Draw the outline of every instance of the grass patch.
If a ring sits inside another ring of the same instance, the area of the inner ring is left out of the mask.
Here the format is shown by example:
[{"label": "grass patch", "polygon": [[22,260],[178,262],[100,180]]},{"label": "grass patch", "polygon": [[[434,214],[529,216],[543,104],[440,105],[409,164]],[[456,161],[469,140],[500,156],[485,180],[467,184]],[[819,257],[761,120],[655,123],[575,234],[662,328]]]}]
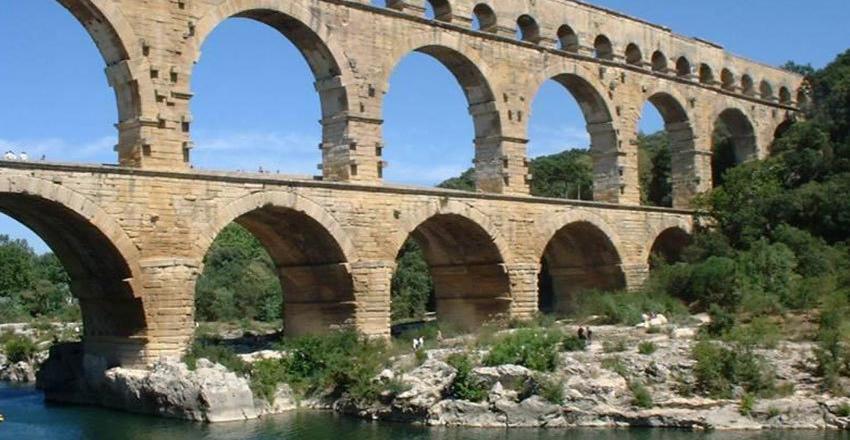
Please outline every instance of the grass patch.
[{"label": "grass patch", "polygon": [[631,381],[629,384],[629,390],[632,395],[632,405],[639,408],[648,409],[653,407],[654,403],[651,395],[648,389],[639,381]]},{"label": "grass patch", "polygon": [[14,335],[16,336],[7,337],[3,347],[9,363],[28,362],[33,359],[37,350],[34,342],[27,337]]},{"label": "grass patch", "polygon": [[643,321],[642,314],[659,313],[663,314],[669,319],[686,317],[688,312],[682,301],[662,292],[587,292],[578,299],[579,304],[573,309],[580,311],[573,317],[580,318],[586,318],[592,316],[602,316],[602,324],[620,324],[633,326]]},{"label": "grass patch", "polygon": [[539,383],[539,395],[549,402],[558,405],[563,405],[565,400],[563,388],[564,384],[564,380],[555,380],[542,378]]},{"label": "grass patch", "polygon": [[191,371],[196,369],[198,360],[204,358],[212,362],[220,364],[229,370],[239,374],[243,374],[247,372],[247,364],[228,346],[216,340],[196,339],[190,348],[182,358]]},{"label": "grass patch", "polygon": [[583,351],[586,349],[587,343],[585,339],[582,339],[577,336],[567,336],[563,341],[562,346],[563,350],[568,352]]},{"label": "grass patch", "polygon": [[707,341],[702,341],[694,346],[692,354],[696,362],[694,369],[697,390],[707,395],[717,398],[731,398],[733,387],[738,386],[742,387],[745,392],[762,397],[770,397],[776,393],[774,376],[761,357],[754,354],[751,347],[737,345],[729,348]]},{"label": "grass patch", "polygon": [[739,410],[740,414],[744,416],[748,416],[752,415],[756,402],[756,395],[749,393],[745,393],[741,396],[741,400]]},{"label": "grass patch", "polygon": [[638,346],[638,353],[645,355],[651,355],[657,351],[657,347],[655,343],[651,341],[643,341]]},{"label": "grass patch", "polygon": [[520,365],[538,371],[553,371],[557,365],[559,348],[564,340],[564,334],[558,330],[530,329],[519,329],[497,340],[484,360],[484,364],[488,366],[495,366],[509,364]]},{"label": "grass patch", "polygon": [[601,366],[604,368],[614,372],[624,378],[628,378],[629,374],[627,369],[621,358],[617,356],[614,357],[606,358],[601,361]]},{"label": "grass patch", "polygon": [[614,338],[603,341],[603,351],[606,353],[618,353],[627,351],[629,348],[629,342],[624,338]]}]

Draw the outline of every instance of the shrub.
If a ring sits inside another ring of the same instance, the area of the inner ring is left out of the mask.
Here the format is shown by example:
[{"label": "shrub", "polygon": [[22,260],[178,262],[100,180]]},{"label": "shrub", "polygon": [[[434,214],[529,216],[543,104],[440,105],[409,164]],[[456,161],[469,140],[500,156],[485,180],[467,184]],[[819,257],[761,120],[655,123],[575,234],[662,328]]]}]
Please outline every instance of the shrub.
[{"label": "shrub", "polygon": [[641,342],[638,346],[638,353],[645,355],[651,355],[657,350],[657,346],[651,341]]},{"label": "shrub", "polygon": [[572,352],[577,351],[581,351],[585,350],[587,345],[586,340],[580,338],[576,336],[570,336],[565,338],[562,344],[564,351]]},{"label": "shrub", "polygon": [[10,363],[24,362],[28,362],[32,360],[36,352],[36,347],[33,341],[26,337],[20,336],[15,336],[8,339],[4,346],[4,350],[6,354],[7,358]]},{"label": "shrub", "polygon": [[840,417],[850,417],[850,403],[849,405],[846,401],[841,403],[838,407],[836,411],[836,414]]},{"label": "shrub", "polygon": [[778,325],[767,317],[756,317],[747,325],[739,325],[732,329],[727,335],[727,340],[738,343],[745,346],[749,346],[765,348],[775,348],[778,344],[781,337],[780,329]]},{"label": "shrub", "polygon": [[741,399],[739,411],[741,415],[746,416],[750,416],[753,412],[756,401],[756,396],[752,394],[748,393],[744,393],[741,397]]},{"label": "shrub", "polygon": [[643,321],[642,315],[650,313],[661,313],[670,318],[683,316],[687,315],[687,310],[680,300],[671,296],[663,289],[648,288],[647,290],[635,292],[587,292],[580,297],[576,310],[578,310],[577,317],[599,316],[603,317],[602,324],[614,324],[635,325]]},{"label": "shrub", "polygon": [[483,400],[486,396],[486,391],[481,384],[473,380],[471,373],[473,366],[472,362],[467,354],[456,354],[449,355],[447,363],[456,369],[456,375],[448,390],[448,395],[453,398],[475,402]]},{"label": "shrub", "polygon": [[553,371],[557,365],[558,357],[558,347],[564,339],[563,333],[557,330],[527,329],[519,329],[510,334],[503,337],[495,343],[489,353],[484,360],[484,365],[493,366],[508,364],[514,364],[540,371]]},{"label": "shrub", "polygon": [[629,389],[632,394],[632,405],[636,407],[645,409],[652,408],[654,405],[651,395],[647,388],[639,381],[631,381],[629,384]]},{"label": "shrub", "polygon": [[221,364],[229,370],[241,374],[247,372],[247,365],[231,348],[218,342],[210,341],[196,340],[184,356],[183,360],[192,371],[197,367],[197,360],[203,358],[215,363]]},{"label": "shrub", "polygon": [[709,336],[718,337],[725,334],[735,327],[736,321],[736,315],[732,312],[716,304],[712,304],[709,308],[708,311],[711,321],[705,328],[705,330]]},{"label": "shrub", "polygon": [[766,367],[762,358],[754,354],[751,348],[739,344],[732,348],[723,347],[717,344],[707,341],[701,341],[693,347],[693,356],[695,360],[694,373],[697,389],[703,393],[713,397],[726,398],[731,397],[733,386],[741,386],[746,392],[767,397],[775,393],[774,376]]},{"label": "shrub", "polygon": [[287,372],[286,363],[278,359],[262,359],[251,364],[250,379],[250,383],[251,389],[254,395],[263,398],[273,405],[278,383],[286,382],[288,378]]},{"label": "shrub", "polygon": [[561,380],[544,380],[546,379],[540,381],[539,388],[539,393],[541,397],[554,404],[561,405],[565,402],[563,389],[565,383]]}]

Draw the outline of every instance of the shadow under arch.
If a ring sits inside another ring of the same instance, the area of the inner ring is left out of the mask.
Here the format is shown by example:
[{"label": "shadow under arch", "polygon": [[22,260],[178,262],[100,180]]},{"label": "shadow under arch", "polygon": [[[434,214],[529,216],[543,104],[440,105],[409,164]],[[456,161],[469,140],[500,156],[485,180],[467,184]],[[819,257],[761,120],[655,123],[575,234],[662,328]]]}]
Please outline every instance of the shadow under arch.
[{"label": "shadow under arch", "polygon": [[664,122],[664,128],[670,143],[671,167],[670,171],[672,188],[671,201],[672,207],[688,207],[695,192],[694,185],[694,176],[691,175],[693,166],[691,156],[695,149],[694,132],[690,117],[681,99],[667,92],[654,92],[647,99],[658,111]]},{"label": "shadow under arch", "polygon": [[[475,178],[478,189],[487,192],[498,192],[502,186],[503,178],[500,173],[493,173],[488,171],[495,168],[501,169],[501,156],[495,153],[500,149],[502,138],[502,127],[498,107],[493,90],[485,74],[471,58],[454,48],[437,44],[425,44],[405,52],[395,60],[392,71],[399,65],[408,54],[415,52],[427,55],[439,62],[454,76],[461,88],[468,103],[468,110],[473,120],[476,170]],[[384,82],[384,90],[389,90],[389,82],[392,72],[389,73]]]},{"label": "shadow under arch", "polygon": [[626,289],[626,279],[622,267],[622,260],[611,238],[601,229],[590,221],[575,221],[565,225],[552,235],[542,254],[538,288],[538,307],[541,312],[563,315],[573,312],[581,303],[581,296],[584,292],[592,290],[608,291]]},{"label": "shadow under arch", "polygon": [[509,277],[505,268],[505,258],[490,233],[481,225],[468,217],[455,213],[435,213],[417,224],[408,234],[423,251],[433,283],[437,318],[458,329],[471,330],[489,321],[509,316],[512,301]]},{"label": "shadow under arch", "polygon": [[721,185],[723,181],[723,174],[729,169],[758,157],[756,134],[754,127],[748,116],[741,110],[737,108],[727,108],[720,112],[714,122],[714,130],[712,136],[712,178],[714,187]]},{"label": "shadow under arch", "polygon": [[109,216],[92,202],[73,191],[35,179],[11,177],[0,180],[0,211],[31,229],[50,247],[69,275],[71,292],[79,301],[83,319],[83,344],[86,353],[100,356],[109,366],[135,365],[143,361],[147,329],[147,320],[143,302],[136,284],[141,270],[137,267],[139,256],[132,242],[118,225],[109,220]]},{"label": "shadow under arch", "polygon": [[[619,198],[621,191],[618,169],[618,157],[615,153],[618,148],[618,135],[613,123],[613,118],[607,102],[596,86],[580,75],[573,73],[558,73],[554,75],[547,75],[546,80],[552,80],[564,87],[567,91],[577,102],[582,112],[590,138],[590,152],[593,164],[593,200],[603,202],[616,202]],[[542,83],[536,89],[535,96],[539,95]]]},{"label": "shadow under arch", "polygon": [[656,236],[650,248],[648,264],[651,270],[658,268],[661,264],[671,264],[682,261],[682,251],[692,242],[692,236],[685,230],[680,227],[669,227]]},{"label": "shadow under arch", "polygon": [[242,198],[220,209],[213,222],[196,245],[199,255],[206,254],[215,236],[233,221],[248,230],[261,244],[275,264],[283,292],[284,315],[284,335],[291,336],[354,327],[356,307],[350,263],[353,259],[354,247],[338,223],[321,207],[293,193],[277,192],[265,192]]},{"label": "shadow under arch", "polygon": [[290,41],[303,56],[315,79],[315,87],[320,101],[322,133],[323,171],[326,178],[335,179],[344,178],[350,174],[349,163],[338,163],[329,160],[337,149],[349,149],[349,142],[344,138],[350,120],[345,116],[349,109],[349,96],[350,72],[338,61],[345,59],[344,52],[334,45],[329,29],[315,25],[316,17],[306,6],[296,2],[287,5],[286,10],[272,9],[268,1],[256,0],[248,1],[228,0],[210,11],[200,21],[196,27],[196,55],[195,64],[201,61],[201,47],[213,30],[226,20],[232,18],[249,19],[268,26],[275,30]]}]

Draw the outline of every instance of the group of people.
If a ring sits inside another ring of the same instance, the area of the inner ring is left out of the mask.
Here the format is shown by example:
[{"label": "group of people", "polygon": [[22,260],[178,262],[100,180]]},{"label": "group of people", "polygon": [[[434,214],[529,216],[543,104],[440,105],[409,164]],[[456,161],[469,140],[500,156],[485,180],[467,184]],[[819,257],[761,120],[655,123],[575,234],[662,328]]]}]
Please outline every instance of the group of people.
[{"label": "group of people", "polygon": [[418,338],[414,338],[412,342],[413,348],[414,351],[418,351],[424,348],[424,344],[425,340],[423,336]]},{"label": "group of people", "polygon": [[15,154],[12,150],[8,150],[3,156],[4,160],[9,161],[13,161],[18,160],[25,161],[29,160],[28,154],[25,152],[21,152],[19,156]]},{"label": "group of people", "polygon": [[579,327],[577,333],[578,338],[583,341],[586,341],[588,344],[592,342],[592,337],[593,333],[590,327]]}]

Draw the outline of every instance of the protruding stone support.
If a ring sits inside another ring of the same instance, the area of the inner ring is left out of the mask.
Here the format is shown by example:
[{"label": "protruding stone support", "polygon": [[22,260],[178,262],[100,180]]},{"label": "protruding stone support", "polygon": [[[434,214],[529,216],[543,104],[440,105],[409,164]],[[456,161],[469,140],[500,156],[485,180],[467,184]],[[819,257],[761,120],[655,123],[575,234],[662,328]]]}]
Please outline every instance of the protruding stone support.
[{"label": "protruding stone support", "polygon": [[194,331],[194,293],[195,281],[199,274],[200,262],[192,259],[172,258],[146,259],[140,262],[143,278],[141,285],[145,316],[147,323],[147,342],[143,356],[145,363],[150,362],[162,356],[180,356],[188,346]]},{"label": "protruding stone support", "polygon": [[512,319],[525,320],[531,319],[538,313],[538,290],[540,263],[530,262],[528,263],[518,263],[510,264],[508,268],[508,274],[510,281],[511,294],[512,298],[510,311]]},{"label": "protruding stone support", "polygon": [[391,280],[396,267],[396,261],[360,261],[351,264],[351,272],[353,281],[354,295],[357,300],[355,318],[356,328],[361,334],[371,337],[389,337],[391,322]]},{"label": "protruding stone support", "polygon": [[671,145],[671,169],[672,199],[674,208],[689,208],[693,199],[696,195],[711,190],[711,153],[710,146],[700,145],[701,140],[695,137],[690,123],[685,122],[666,124],[666,129]]},{"label": "protruding stone support", "polygon": [[587,128],[591,138],[591,145],[590,149],[593,160],[594,201],[632,205],[640,205],[640,194],[637,165],[637,146],[629,139],[618,139],[617,132],[612,122],[588,124]]},{"label": "protruding stone support", "polygon": [[431,266],[430,270],[434,284],[437,316],[440,321],[445,322],[459,329],[476,329],[482,324],[496,319],[509,317],[511,298],[505,265],[499,264],[471,265]]},{"label": "protruding stone support", "polygon": [[529,194],[530,173],[526,147],[529,140],[500,136],[480,138],[475,140],[475,178],[477,190],[484,192],[508,194]]}]

